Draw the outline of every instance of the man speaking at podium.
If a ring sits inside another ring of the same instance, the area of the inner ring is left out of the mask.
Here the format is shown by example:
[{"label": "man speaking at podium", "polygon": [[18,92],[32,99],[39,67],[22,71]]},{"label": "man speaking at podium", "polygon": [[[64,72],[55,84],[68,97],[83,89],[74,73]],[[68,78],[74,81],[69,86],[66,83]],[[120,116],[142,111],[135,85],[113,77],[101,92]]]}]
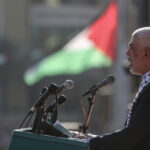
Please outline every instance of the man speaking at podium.
[{"label": "man speaking at podium", "polygon": [[150,150],[150,27],[142,27],[144,28],[137,29],[132,35],[129,43],[129,47],[126,53],[127,56],[130,63],[130,72],[133,74],[140,75],[142,76],[142,80],[140,86],[136,95],[133,101],[133,103],[130,111],[129,112],[127,120],[125,125],[124,128],[110,134],[99,136],[92,138],[89,139],[90,150]]}]

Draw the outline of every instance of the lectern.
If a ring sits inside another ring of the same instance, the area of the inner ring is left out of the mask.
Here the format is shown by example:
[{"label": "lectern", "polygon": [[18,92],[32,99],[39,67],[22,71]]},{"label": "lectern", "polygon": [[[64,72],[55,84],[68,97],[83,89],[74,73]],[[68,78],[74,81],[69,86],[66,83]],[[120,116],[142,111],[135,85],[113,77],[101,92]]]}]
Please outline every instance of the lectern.
[{"label": "lectern", "polygon": [[30,130],[26,128],[22,129],[17,129],[13,131],[13,133],[12,138],[10,143],[9,148],[8,150],[88,150],[88,143],[86,140],[82,140],[73,138],[66,138],[51,136],[50,135],[38,134],[30,132]]}]

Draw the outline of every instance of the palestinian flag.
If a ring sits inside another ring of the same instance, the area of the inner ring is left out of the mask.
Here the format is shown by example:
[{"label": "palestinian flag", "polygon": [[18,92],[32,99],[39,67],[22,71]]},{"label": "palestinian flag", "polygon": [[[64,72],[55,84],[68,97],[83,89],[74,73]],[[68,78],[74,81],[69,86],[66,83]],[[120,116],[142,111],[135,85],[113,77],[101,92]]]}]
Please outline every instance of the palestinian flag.
[{"label": "palestinian flag", "polygon": [[38,63],[37,65],[30,68],[25,72],[24,77],[25,82],[29,85],[33,85],[34,84],[46,76],[52,76],[62,74],[77,74],[81,73],[86,70],[93,68],[108,67],[113,63],[115,56],[116,37],[117,21],[117,4],[116,2],[112,2],[108,7],[104,13],[100,16],[90,25],[78,34],[66,44],[63,48],[52,55],[49,56]]}]

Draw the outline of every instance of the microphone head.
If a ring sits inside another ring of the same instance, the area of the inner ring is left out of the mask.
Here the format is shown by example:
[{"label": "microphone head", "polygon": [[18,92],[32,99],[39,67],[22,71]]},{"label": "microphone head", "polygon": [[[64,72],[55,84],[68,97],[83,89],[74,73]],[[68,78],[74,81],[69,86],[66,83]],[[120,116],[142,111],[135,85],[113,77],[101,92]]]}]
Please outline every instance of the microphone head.
[{"label": "microphone head", "polygon": [[106,80],[107,80],[108,83],[112,83],[115,82],[115,77],[111,75],[109,75]]},{"label": "microphone head", "polygon": [[67,99],[65,95],[61,95],[58,100],[58,103],[59,105],[65,102],[66,100]]},{"label": "microphone head", "polygon": [[66,80],[64,84],[65,89],[67,89],[68,90],[73,88],[74,84],[75,83],[71,80]]}]

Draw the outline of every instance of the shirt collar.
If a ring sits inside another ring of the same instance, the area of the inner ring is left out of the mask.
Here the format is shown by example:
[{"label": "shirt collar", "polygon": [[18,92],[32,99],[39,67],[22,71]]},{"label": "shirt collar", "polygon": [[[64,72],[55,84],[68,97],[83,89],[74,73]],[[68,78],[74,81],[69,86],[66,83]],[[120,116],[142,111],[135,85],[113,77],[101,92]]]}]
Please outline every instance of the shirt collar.
[{"label": "shirt collar", "polygon": [[146,80],[147,77],[150,77],[150,70],[143,75],[142,76],[142,80]]},{"label": "shirt collar", "polygon": [[142,91],[143,88],[147,85],[148,85],[149,82],[150,84],[150,70],[143,75],[142,76],[142,81],[139,88],[139,92]]}]

